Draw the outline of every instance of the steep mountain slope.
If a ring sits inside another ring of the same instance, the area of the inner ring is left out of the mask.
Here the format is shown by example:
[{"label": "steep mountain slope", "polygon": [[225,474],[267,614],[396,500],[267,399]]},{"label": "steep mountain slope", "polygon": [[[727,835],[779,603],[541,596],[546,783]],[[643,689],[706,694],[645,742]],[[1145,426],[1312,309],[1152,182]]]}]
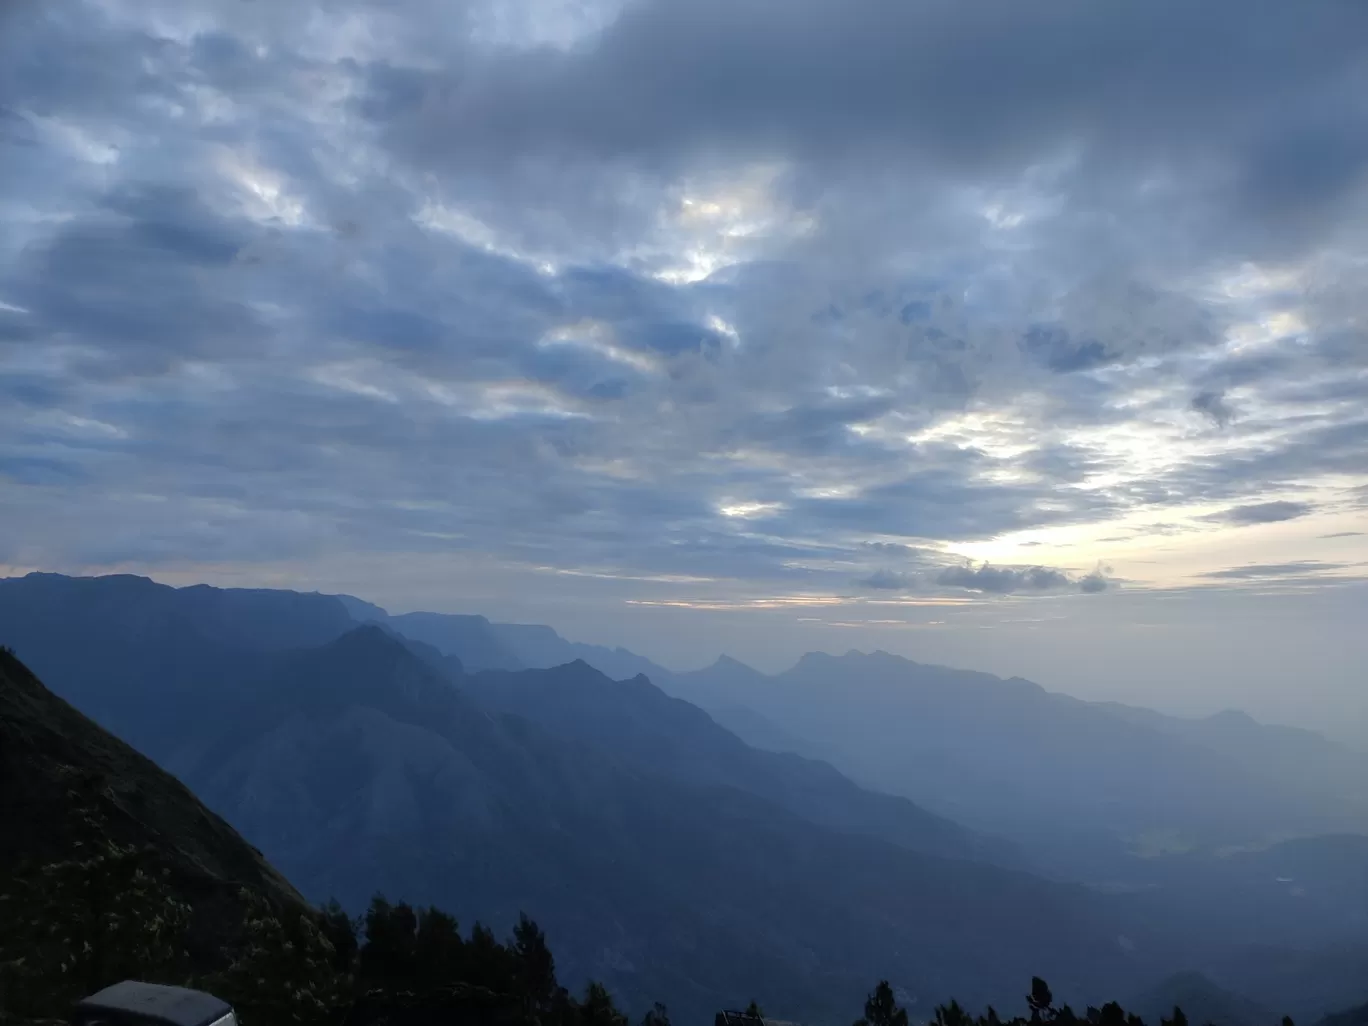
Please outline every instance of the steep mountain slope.
[{"label": "steep mountain slope", "polygon": [[1318,1022],[1318,1026],[1368,1026],[1368,1002],[1357,1007],[1327,1016]]},{"label": "steep mountain slope", "polygon": [[[909,798],[978,829],[1005,832],[1075,871],[1097,872],[1127,850],[1177,845],[1215,847],[1368,826],[1349,796],[1355,785],[1346,780],[1341,791],[1315,790],[1248,770],[1240,761],[1167,730],[1086,703],[1053,695],[1031,682],[918,664],[886,653],[851,653],[841,657],[810,653],[788,672],[769,677],[733,663],[658,680],[667,691],[708,708],[740,704],[757,711],[785,731],[818,745],[838,767],[861,781]],[[1091,837],[1079,835],[1079,823],[1098,827]]]},{"label": "steep mountain slope", "polygon": [[1221,957],[1210,960],[1203,968],[1204,973],[1219,986],[1293,1018],[1298,1022],[1313,1021],[1330,1011],[1354,1007],[1363,1000],[1368,979],[1368,941],[1346,941],[1314,946],[1289,947],[1270,940],[1251,937],[1247,945],[1230,949]]},{"label": "steep mountain slope", "polygon": [[489,620],[482,616],[416,612],[390,616],[382,622],[404,636],[431,646],[444,654],[456,656],[471,671],[490,669],[517,670],[528,665],[499,635]]},{"label": "steep mountain slope", "polygon": [[[1148,710],[1111,703],[1090,703],[1091,707],[1142,724],[1218,754],[1256,777],[1296,787],[1308,793],[1340,792],[1351,806],[1368,811],[1368,753],[1330,740],[1314,731],[1278,725],[1261,724],[1243,712],[1232,710],[1197,719],[1170,717]],[[1060,701],[1076,702],[1066,696],[1056,696]]]},{"label": "steep mountain slope", "polygon": [[[689,785],[600,757],[590,746],[561,743],[522,718],[492,714],[471,701],[401,643],[375,627],[358,629],[319,649],[245,658],[218,678],[146,683],[158,695],[181,693],[212,704],[212,716],[190,701],[169,703],[150,754],[176,771],[314,899],[337,896],[358,908],[376,891],[448,908],[466,922],[479,918],[504,931],[520,909],[533,913],[562,953],[566,982],[598,975],[635,1005],[663,996],[680,1015],[704,1015],[753,995],[815,1021],[844,1018],[878,976],[887,976],[926,1002],[955,993],[970,1002],[1010,1001],[1031,973],[1050,972],[1069,991],[1098,996],[1120,992],[1168,963],[1169,951],[1130,922],[1124,904],[1018,873],[917,855],[895,845],[823,829],[736,788]],[[138,678],[123,676],[125,689],[136,693]]]},{"label": "steep mountain slope", "polygon": [[739,737],[751,746],[764,751],[804,755],[808,757],[822,759],[816,744],[786,732],[757,712],[745,706],[731,705],[712,708],[707,711],[716,722]]},{"label": "steep mountain slope", "polygon": [[1123,1004],[1148,1022],[1157,1023],[1171,1016],[1175,1007],[1181,1008],[1189,1022],[1201,1026],[1273,1026],[1281,1017],[1257,1003],[1225,990],[1200,973],[1187,972],[1174,975]]},{"label": "steep mountain slope", "polygon": [[[691,711],[678,721],[664,706],[623,704],[620,740],[594,720],[608,712],[564,706],[559,724],[530,706],[525,717],[493,712],[463,696],[444,674],[461,672],[451,657],[376,630],[339,634],[371,610],[335,597],[165,588],[136,578],[97,582],[40,577],[0,583],[0,636],[59,670],[53,689],[113,724],[253,838],[313,899],[342,895],[356,908],[378,888],[505,926],[524,907],[548,927],[572,983],[598,975],[635,1000],[662,998],[706,1016],[719,1006],[758,997],[774,1008],[843,1018],[881,974],[923,1000],[1012,1001],[1029,974],[1044,974],[1071,1000],[1114,997],[1176,968],[1199,967],[1219,985],[1273,1007],[1311,1015],[1358,1001],[1362,965],[1351,915],[1354,862],[1329,850],[1296,855],[1295,873],[1340,872],[1330,890],[1266,886],[1271,863],[1239,863],[1266,903],[1239,914],[1246,891],[1207,906],[1148,876],[1126,881],[1145,890],[1108,897],[997,870],[925,857],[879,840],[920,821],[866,796],[842,809],[844,783],[770,774],[780,761],[709,754],[717,739]],[[1098,792],[1187,752],[1188,741],[1046,696],[1058,722],[1043,719],[1033,685],[969,674],[963,702],[941,702],[935,680],[922,687],[924,708],[906,702],[907,681],[853,671],[831,688],[829,673],[810,683],[819,710],[846,695],[854,709],[836,709],[824,742],[859,766],[861,754],[887,762],[900,744],[940,752],[951,781],[975,796],[1022,785],[987,810],[1011,813],[1070,857],[1087,850],[1071,816],[1093,815]],[[797,738],[813,723],[768,700],[781,682],[735,664],[719,668],[745,684],[745,705]],[[1162,810],[1176,778],[1159,772],[1145,797]],[[78,601],[24,600],[30,588],[69,589]],[[1000,707],[1003,687],[1023,710],[1015,719]],[[849,752],[864,723],[872,752]],[[1126,817],[1145,806],[1122,789]],[[1185,772],[1195,766],[1185,754],[1169,761]]]},{"label": "steep mountain slope", "polygon": [[603,975],[625,995],[666,995],[672,1006],[703,1013],[755,987],[781,1008],[812,1011],[839,997],[845,1008],[867,983],[870,965],[887,965],[909,990],[931,997],[947,985],[978,1000],[1013,995],[1027,966],[1047,962],[1079,991],[1134,973],[1154,954],[1147,940],[1132,954],[1116,941],[1125,921],[1120,908],[1076,888],[1052,886],[1024,875],[914,855],[894,846],[817,829],[769,803],[733,789],[686,786],[601,759],[588,747],[561,745],[520,718],[490,717],[379,629],[362,629],[319,651],[295,655],[276,677],[242,691],[250,699],[212,756],[189,779],[312,894],[336,894],[355,904],[379,888],[503,925],[522,907],[533,912],[569,955],[567,973]]},{"label": "steep mountain slope", "polygon": [[[44,925],[60,925],[51,911],[72,897],[61,890],[98,883],[100,869],[69,863],[69,871],[56,872],[50,867],[76,858],[99,859],[103,850],[129,852],[110,861],[112,872],[126,861],[156,882],[156,900],[173,899],[189,906],[188,929],[184,936],[191,973],[220,968],[225,947],[235,942],[243,921],[244,889],[276,910],[297,916],[308,911],[304,899],[228,824],[204,807],[185,786],[46,689],[10,651],[0,649],[0,879],[7,894],[6,927],[0,945],[20,942],[23,918],[13,904],[22,894],[44,907]],[[81,965],[95,977],[80,981],[89,988],[118,981],[120,951],[99,952],[107,975],[101,983],[101,964]],[[132,879],[106,900],[127,902],[136,886]]]},{"label": "steep mountain slope", "polygon": [[529,668],[544,669],[577,661],[583,661],[605,675],[614,679],[626,679],[640,675],[651,677],[667,671],[653,662],[622,647],[611,648],[568,641],[550,627],[542,625],[495,623],[492,628],[498,638]]},{"label": "steep mountain slope", "polygon": [[1020,865],[1020,856],[1004,843],[995,842],[923,810],[904,799],[861,789],[826,763],[751,748],[695,706],[668,696],[643,676],[615,682],[582,661],[559,667],[515,673],[490,672],[459,679],[460,687],[487,707],[524,716],[554,734],[594,745],[603,752],[684,782],[734,787],[766,799],[810,821],[844,831],[875,836],[928,854]]}]

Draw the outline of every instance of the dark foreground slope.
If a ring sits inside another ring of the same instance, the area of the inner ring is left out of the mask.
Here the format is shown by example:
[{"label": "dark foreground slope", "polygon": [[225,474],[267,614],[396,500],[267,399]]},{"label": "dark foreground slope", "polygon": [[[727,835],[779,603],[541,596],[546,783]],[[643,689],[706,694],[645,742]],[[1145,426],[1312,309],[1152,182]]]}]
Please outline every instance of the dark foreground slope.
[{"label": "dark foreground slope", "polygon": [[351,921],[339,910],[315,911],[246,842],[172,778],[51,693],[6,649],[0,649],[0,1024],[62,1023],[76,1000],[122,979],[186,985],[210,991],[231,1002],[244,1026],[626,1026],[607,992],[593,984],[579,1001],[558,984],[552,955],[535,923],[522,918],[506,944],[476,925],[465,936],[445,913],[373,899],[363,920]]},{"label": "dark foreground slope", "polygon": [[[243,923],[250,905],[290,919],[310,914],[303,898],[228,824],[205,808],[182,784],[44,688],[7,649],[0,649],[0,893],[4,894],[0,940],[4,1010],[11,1014],[64,1007],[65,1002],[152,965],[177,979],[224,969],[227,952],[241,943]],[[65,944],[67,969],[44,957],[53,944]]]}]

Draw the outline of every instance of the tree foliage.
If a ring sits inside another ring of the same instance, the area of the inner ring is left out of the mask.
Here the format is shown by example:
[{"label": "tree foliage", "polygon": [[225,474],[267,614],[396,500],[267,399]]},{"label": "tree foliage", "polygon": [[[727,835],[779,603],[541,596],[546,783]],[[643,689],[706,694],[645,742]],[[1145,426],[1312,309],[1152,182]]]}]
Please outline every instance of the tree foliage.
[{"label": "tree foliage", "polygon": [[[604,985],[591,981],[578,999],[557,981],[554,958],[543,932],[524,914],[504,943],[478,922],[464,935],[455,919],[437,908],[417,908],[376,896],[363,916],[352,917],[334,901],[321,909],[281,908],[247,888],[238,893],[241,923],[227,933],[237,938],[211,971],[191,964],[184,941],[192,917],[151,847],[124,846],[103,839],[99,815],[83,808],[87,829],[72,857],[22,869],[0,892],[0,914],[8,928],[0,939],[0,1023],[65,1018],[73,1002],[122,978],[187,985],[214,992],[233,1004],[244,1026],[625,1026],[629,1022]],[[1003,1020],[993,1008],[975,1016],[954,1001],[933,1009],[933,1026],[1145,1026],[1115,1002],[1077,1014],[1068,1004],[1059,1006],[1045,980],[1034,978],[1025,1000],[1025,1015]],[[857,1026],[909,1026],[909,1016],[886,979],[869,994]],[[658,1003],[641,1018],[639,1026],[672,1026],[665,1006]],[[1158,1026],[1188,1026],[1187,1016],[1177,1007]],[[764,1015],[754,1000],[746,1012]]]},{"label": "tree foliage", "polygon": [[[190,921],[190,907],[174,896],[150,849],[125,848],[106,841],[70,859],[33,867],[9,882],[0,898],[7,929],[0,938],[0,1023],[66,1018],[75,1001],[124,978],[207,989],[233,1004],[243,1026],[416,1026],[469,1023],[484,1026],[627,1026],[627,1019],[604,986],[591,982],[578,1001],[559,984],[546,937],[531,919],[522,916],[507,943],[477,923],[465,937],[454,918],[435,908],[418,909],[377,896],[363,916],[353,918],[334,902],[317,911],[278,908],[251,889],[239,892],[242,922],[231,932],[237,939],[211,971],[195,971],[181,945]],[[648,1014],[644,1026],[670,1026],[663,1005]]]},{"label": "tree foliage", "polygon": [[0,1020],[45,1016],[117,980],[134,977],[153,982],[186,983],[189,976],[188,958],[183,945],[192,910],[176,896],[152,846],[121,845],[104,837],[102,820],[92,805],[75,810],[84,828],[70,857],[38,865],[25,865],[0,887],[0,980]]}]

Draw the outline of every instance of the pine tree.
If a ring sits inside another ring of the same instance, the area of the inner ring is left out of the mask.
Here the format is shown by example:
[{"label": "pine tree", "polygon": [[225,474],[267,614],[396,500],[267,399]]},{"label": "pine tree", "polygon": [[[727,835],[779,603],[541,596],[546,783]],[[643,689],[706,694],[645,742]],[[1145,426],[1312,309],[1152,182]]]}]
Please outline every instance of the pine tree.
[{"label": "pine tree", "polygon": [[584,999],[580,1002],[578,1019],[581,1026],[627,1026],[627,1019],[616,1007],[609,992],[601,983],[592,982],[587,986]]},{"label": "pine tree", "polygon": [[1027,1003],[1031,1013],[1030,1022],[1034,1024],[1051,1021],[1054,1017],[1053,996],[1048,984],[1042,979],[1038,977],[1032,977],[1031,991],[1027,998]]},{"label": "pine tree", "polygon": [[856,1026],[908,1026],[908,1013],[897,1005],[892,989],[887,980],[881,980],[874,991],[866,1000],[863,1019],[857,1021]]}]

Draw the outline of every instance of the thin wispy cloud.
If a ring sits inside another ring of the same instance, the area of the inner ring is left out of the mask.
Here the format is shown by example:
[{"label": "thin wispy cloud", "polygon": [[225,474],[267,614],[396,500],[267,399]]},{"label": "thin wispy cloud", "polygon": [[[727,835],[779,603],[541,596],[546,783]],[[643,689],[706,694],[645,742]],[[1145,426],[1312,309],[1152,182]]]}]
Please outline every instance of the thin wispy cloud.
[{"label": "thin wispy cloud", "polygon": [[1315,508],[1309,503],[1281,500],[1237,506],[1215,513],[1206,515],[1203,519],[1235,525],[1248,525],[1277,523],[1295,519],[1308,515]]},{"label": "thin wispy cloud", "polygon": [[1248,565],[1207,572],[1201,575],[1206,578],[1230,580],[1242,580],[1309,575],[1336,571],[1346,568],[1346,564],[1324,563],[1317,561],[1298,561],[1278,564]]}]

